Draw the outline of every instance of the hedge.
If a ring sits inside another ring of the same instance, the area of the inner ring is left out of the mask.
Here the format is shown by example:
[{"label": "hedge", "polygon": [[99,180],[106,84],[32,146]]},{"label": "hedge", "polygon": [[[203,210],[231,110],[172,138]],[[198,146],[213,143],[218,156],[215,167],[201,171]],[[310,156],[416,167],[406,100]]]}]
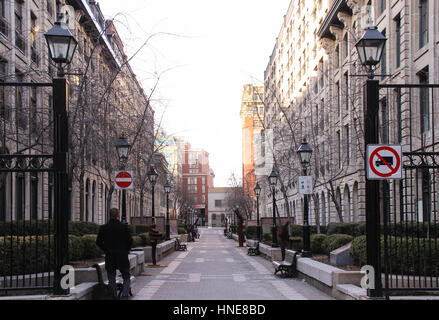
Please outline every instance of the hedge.
[{"label": "hedge", "polygon": [[266,232],[267,233],[263,233],[263,237],[262,237],[264,242],[268,242],[271,243],[272,241],[272,233]]},{"label": "hedge", "polygon": [[142,247],[143,245],[143,240],[141,236],[137,235],[138,236],[132,236],[133,244],[132,242],[132,247]]},{"label": "hedge", "polygon": [[[290,228],[290,235],[294,237],[303,237],[303,225],[291,225]],[[317,226],[310,226],[310,233],[313,234],[318,234],[317,231]],[[320,226],[320,233],[322,234],[326,234],[327,230],[327,227],[325,226]]]},{"label": "hedge", "polygon": [[150,246],[151,244],[150,240],[149,233],[143,233],[138,236],[141,238],[141,245],[140,245],[141,247]]},{"label": "hedge", "polygon": [[245,234],[247,239],[252,239],[256,240],[257,238],[257,226],[248,226],[247,225]]},{"label": "hedge", "polygon": [[330,223],[328,226],[327,231],[327,235],[340,234],[345,234],[349,235],[353,237],[357,237],[365,234],[366,231],[364,222],[360,222],[358,223]]},{"label": "hedge", "polygon": [[303,238],[301,237],[290,237],[290,243],[291,249],[295,250],[299,250],[303,249]]},{"label": "hedge", "polygon": [[[415,239],[400,237],[388,237],[388,244],[390,248],[390,254],[389,256],[391,272],[395,274],[414,275],[439,277],[439,250],[435,250],[437,243],[434,239],[423,238],[419,239]],[[367,265],[366,236],[361,236],[354,239],[350,252],[355,265],[362,266]],[[383,271],[385,267],[384,252],[384,237],[381,237],[381,260]]]},{"label": "hedge", "polygon": [[329,236],[328,236],[323,240],[322,245],[323,252],[328,255],[333,251],[353,241],[354,238],[352,236],[345,234],[333,234]]},{"label": "hedge", "polygon": [[[0,237],[0,275],[16,275],[27,274],[37,272],[46,272],[53,269],[54,259],[54,238],[52,234],[51,236],[40,236]],[[102,257],[103,253],[96,245],[96,235],[86,235],[81,237],[69,235],[68,241],[69,243],[69,260],[72,261],[91,259]]]},{"label": "hedge", "polygon": [[[54,220],[28,220],[26,221],[0,222],[0,236],[23,236],[46,235],[54,233]],[[90,222],[76,222],[70,221],[68,226],[69,230],[69,234],[77,236],[82,236],[88,234],[97,234],[100,226],[98,224]]]},{"label": "hedge", "polygon": [[323,234],[314,234],[310,236],[310,240],[311,252],[317,254],[321,254],[325,253],[325,251],[323,247],[323,243],[327,236]]},{"label": "hedge", "polygon": [[184,234],[186,234],[186,232],[184,227],[178,227],[178,233],[179,235]]}]

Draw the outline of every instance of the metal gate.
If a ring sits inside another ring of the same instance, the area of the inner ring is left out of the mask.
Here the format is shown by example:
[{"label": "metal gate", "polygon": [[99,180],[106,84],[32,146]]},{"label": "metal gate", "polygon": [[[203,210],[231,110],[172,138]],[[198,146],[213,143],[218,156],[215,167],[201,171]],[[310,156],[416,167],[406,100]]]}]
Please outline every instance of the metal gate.
[{"label": "metal gate", "polygon": [[70,292],[60,287],[60,267],[68,263],[68,217],[66,173],[68,124],[67,119],[68,96],[67,83],[64,78],[56,78],[50,83],[0,83],[0,294],[24,293],[29,291],[54,289],[54,293],[58,295]]},{"label": "metal gate", "polygon": [[381,249],[384,293],[386,297],[397,294],[424,294],[428,292],[439,291],[439,141],[439,133],[436,122],[438,121],[438,101],[439,85],[418,84],[420,85],[380,85],[381,93],[379,121],[379,129],[380,142],[384,144],[391,143],[401,144],[403,148],[403,180],[383,181],[380,189],[381,222],[382,226]]}]

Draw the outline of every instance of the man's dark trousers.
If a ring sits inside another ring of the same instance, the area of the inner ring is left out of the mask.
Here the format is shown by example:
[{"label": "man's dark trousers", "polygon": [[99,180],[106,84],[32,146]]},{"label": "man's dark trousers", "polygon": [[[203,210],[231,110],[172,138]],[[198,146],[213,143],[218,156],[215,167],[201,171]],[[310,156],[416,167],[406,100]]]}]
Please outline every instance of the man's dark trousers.
[{"label": "man's dark trousers", "polygon": [[132,238],[128,229],[127,225],[121,223],[119,220],[111,219],[108,224],[100,227],[96,243],[105,253],[105,266],[109,282],[109,287],[114,298],[116,295],[116,272],[117,268],[121,272],[124,282],[122,296],[127,297],[129,293],[130,285],[130,266],[128,258],[128,255],[132,245]]}]

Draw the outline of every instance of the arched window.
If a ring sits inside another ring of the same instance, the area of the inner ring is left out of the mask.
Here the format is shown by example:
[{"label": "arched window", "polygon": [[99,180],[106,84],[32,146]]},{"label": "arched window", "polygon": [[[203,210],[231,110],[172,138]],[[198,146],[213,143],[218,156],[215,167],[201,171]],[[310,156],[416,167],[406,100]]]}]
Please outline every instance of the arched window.
[{"label": "arched window", "polygon": [[15,179],[15,219],[18,220],[23,220],[25,217],[25,174],[20,172],[16,174]]},{"label": "arched window", "polygon": [[85,199],[85,207],[86,217],[85,221],[87,221],[88,223],[90,216],[90,182],[88,178],[86,181]]},{"label": "arched window", "polygon": [[350,222],[351,220],[351,199],[349,187],[347,185],[345,186],[344,195],[343,213],[344,219],[345,217],[345,222]]},{"label": "arched window", "polygon": [[30,213],[31,219],[36,220],[38,220],[38,181],[39,181],[37,173],[32,173],[30,176]]},{"label": "arched window", "polygon": [[92,186],[92,199],[91,204],[92,202],[92,209],[91,207],[92,213],[92,222],[96,222],[96,213],[97,205],[96,188],[96,183],[97,182],[93,181]]},{"label": "arched window", "polygon": [[358,189],[358,182],[355,182],[353,189],[353,212],[352,216],[353,218],[353,222],[357,222],[359,217],[358,218],[359,210],[359,201],[358,196],[359,198]]}]

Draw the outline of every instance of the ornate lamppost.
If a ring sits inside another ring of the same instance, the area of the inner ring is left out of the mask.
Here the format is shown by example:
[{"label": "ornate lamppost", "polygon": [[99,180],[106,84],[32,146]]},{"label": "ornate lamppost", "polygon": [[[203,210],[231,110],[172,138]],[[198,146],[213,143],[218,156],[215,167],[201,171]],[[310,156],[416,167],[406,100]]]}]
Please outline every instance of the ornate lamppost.
[{"label": "ornate lamppost", "polygon": [[169,194],[171,191],[171,186],[168,181],[166,184],[165,183],[164,188],[166,195],[166,234],[166,240],[170,240],[170,233],[169,214]]},{"label": "ornate lamppost", "polygon": [[[309,195],[305,194],[304,196],[303,229],[303,241],[304,247],[302,251],[302,257],[311,257],[312,255],[310,248],[310,236],[309,213]],[[307,170],[310,165],[313,150],[312,149],[307,142],[305,138],[297,151],[300,163],[301,163],[304,177],[308,175]]]},{"label": "ornate lamppost", "polygon": [[[376,27],[368,27],[360,40],[356,43],[356,47],[361,64],[368,70],[368,79],[365,86],[365,103],[364,146],[367,150],[368,145],[379,143],[378,127],[379,97],[379,81],[374,79],[375,74],[374,70],[381,60],[383,52],[387,39],[378,31]],[[381,275],[380,238],[380,206],[379,181],[366,179],[366,202],[366,235],[367,265],[372,266],[375,270],[375,278],[374,289],[368,289],[368,296],[376,298],[383,296]]]},{"label": "ornate lamppost", "polygon": [[272,247],[275,248],[279,247],[277,236],[276,212],[276,197],[275,195],[277,182],[278,180],[278,175],[274,167],[269,177],[269,182],[272,189],[273,205],[273,215],[272,236]]},{"label": "ornate lamppost", "polygon": [[261,188],[259,185],[259,183],[257,183],[254,189],[255,194],[257,198],[257,237],[258,241],[261,241],[262,237],[261,231],[260,218],[259,203],[259,199],[261,192]]},{"label": "ornate lamppost", "polygon": [[[116,148],[120,164],[119,167],[120,170],[125,170],[128,159],[128,156],[131,150],[131,146],[127,141],[124,135],[122,135],[118,140],[116,144]],[[122,213],[121,222],[125,224],[127,224],[126,212],[126,191],[124,188],[122,191]]]},{"label": "ornate lamppost", "polygon": [[54,177],[54,191],[55,241],[55,269],[53,287],[55,295],[64,295],[69,294],[70,290],[62,287],[61,282],[61,271],[62,267],[69,264],[68,243],[68,221],[69,211],[67,163],[68,146],[69,138],[68,125],[69,85],[64,72],[63,65],[67,65],[71,63],[78,43],[69,30],[69,29],[61,25],[60,18],[50,30],[44,34],[48,47],[49,54],[52,61],[56,63],[58,67],[57,77],[52,79],[53,91],[53,106],[54,136],[54,156],[53,167],[55,168]]}]

